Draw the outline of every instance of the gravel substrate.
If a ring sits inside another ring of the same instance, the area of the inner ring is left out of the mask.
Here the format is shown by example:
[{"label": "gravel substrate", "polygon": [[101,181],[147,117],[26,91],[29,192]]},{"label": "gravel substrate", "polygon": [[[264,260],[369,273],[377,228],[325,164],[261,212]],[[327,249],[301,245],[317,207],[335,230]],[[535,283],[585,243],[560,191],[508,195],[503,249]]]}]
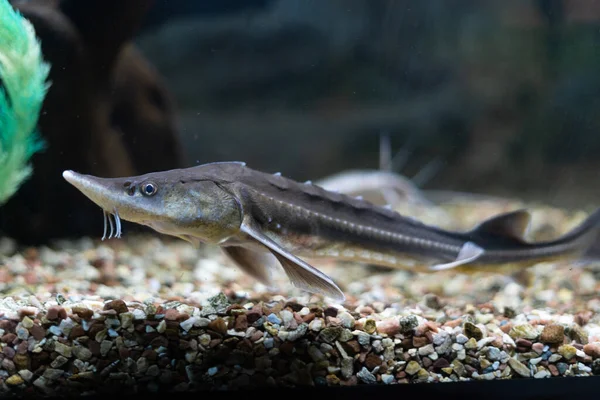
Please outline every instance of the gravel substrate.
[{"label": "gravel substrate", "polygon": [[[0,395],[19,394],[75,395],[114,392],[177,391],[247,388],[253,387],[387,385],[418,382],[544,378],[600,374],[600,300],[598,294],[600,269],[597,265],[576,268],[543,263],[531,269],[531,285],[526,287],[506,274],[477,273],[466,275],[453,273],[417,274],[358,265],[324,262],[314,263],[337,282],[347,296],[345,304],[334,304],[291,287],[283,273],[277,273],[278,294],[242,274],[214,248],[194,249],[185,242],[155,235],[124,234],[124,238],[102,242],[89,239],[59,242],[49,247],[19,249],[7,238],[0,240]],[[533,237],[558,235],[584,218],[585,212],[569,213],[540,207]],[[469,223],[454,204],[445,210],[463,223],[463,228],[500,210],[492,206],[475,208]]]}]

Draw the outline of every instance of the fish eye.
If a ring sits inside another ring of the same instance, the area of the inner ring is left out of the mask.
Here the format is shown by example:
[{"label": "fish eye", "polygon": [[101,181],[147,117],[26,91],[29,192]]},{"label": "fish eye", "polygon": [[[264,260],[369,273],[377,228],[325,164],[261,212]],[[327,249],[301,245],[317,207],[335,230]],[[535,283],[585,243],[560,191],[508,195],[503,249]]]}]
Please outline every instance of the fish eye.
[{"label": "fish eye", "polygon": [[142,185],[142,193],[147,196],[151,196],[155,194],[157,190],[157,188],[155,184],[153,183],[146,183]]}]

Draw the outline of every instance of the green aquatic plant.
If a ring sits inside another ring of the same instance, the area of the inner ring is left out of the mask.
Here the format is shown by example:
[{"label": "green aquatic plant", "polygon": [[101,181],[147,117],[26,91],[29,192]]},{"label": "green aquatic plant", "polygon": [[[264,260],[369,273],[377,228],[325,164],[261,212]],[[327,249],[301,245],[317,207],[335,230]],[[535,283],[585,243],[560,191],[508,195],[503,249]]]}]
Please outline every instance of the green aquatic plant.
[{"label": "green aquatic plant", "polygon": [[42,104],[49,85],[46,81],[51,66],[42,59],[41,48],[32,25],[5,0],[0,0],[0,204],[4,204],[32,174],[33,170],[29,162],[32,155],[43,148],[44,144],[37,131],[37,124]]}]

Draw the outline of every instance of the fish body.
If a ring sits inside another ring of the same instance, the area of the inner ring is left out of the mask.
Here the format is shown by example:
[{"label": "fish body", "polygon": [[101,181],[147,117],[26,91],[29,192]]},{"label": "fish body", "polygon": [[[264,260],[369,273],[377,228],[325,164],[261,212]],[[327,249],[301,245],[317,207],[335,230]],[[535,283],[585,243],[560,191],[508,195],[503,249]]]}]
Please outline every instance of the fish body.
[{"label": "fish body", "polygon": [[600,218],[600,209],[571,231],[555,240],[530,244],[523,237],[531,218],[526,210],[517,210],[488,219],[470,231],[455,232],[424,224],[387,208],[374,205],[365,200],[326,190],[309,182],[300,183],[278,174],[270,174],[254,170],[239,162],[217,162],[184,169],[178,169],[125,178],[101,178],[65,170],[63,177],[103,209],[108,222],[113,214],[120,237],[120,218],[148,226],[161,233],[179,237],[196,245],[203,243],[218,245],[243,270],[265,284],[270,284],[270,269],[280,265],[295,286],[308,291],[343,300],[345,295],[331,279],[304,260],[325,257],[421,271],[432,271],[479,266],[514,264],[531,265],[541,260],[580,257],[596,240]]}]

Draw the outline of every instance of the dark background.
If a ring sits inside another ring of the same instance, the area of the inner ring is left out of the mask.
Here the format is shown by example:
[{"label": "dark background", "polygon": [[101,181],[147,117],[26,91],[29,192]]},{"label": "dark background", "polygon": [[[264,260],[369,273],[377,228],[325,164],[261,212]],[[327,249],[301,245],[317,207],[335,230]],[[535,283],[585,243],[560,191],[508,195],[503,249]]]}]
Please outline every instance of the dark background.
[{"label": "dark background", "polygon": [[425,1],[342,0],[156,1],[134,42],[155,67],[175,98],[179,133],[184,141],[188,165],[220,160],[244,160],[253,168],[276,171],[299,180],[319,178],[346,168],[377,168],[379,134],[384,129],[390,133],[395,151],[409,142],[415,146],[409,163],[402,171],[410,177],[432,159],[443,160],[443,167],[425,187],[518,196],[568,207],[600,203],[599,177],[600,125],[600,2],[580,0],[512,0],[499,2],[490,0]]},{"label": "dark background", "polygon": [[10,0],[33,24],[41,43],[43,56],[50,64],[50,86],[39,119],[39,129],[47,148],[32,157],[33,174],[7,203],[0,205],[0,232],[22,243],[41,244],[52,238],[97,235],[103,226],[99,208],[61,178],[65,169],[103,177],[120,177],[217,161],[245,161],[251,168],[279,173],[299,181],[314,180],[348,169],[378,169],[380,133],[389,133],[394,151],[409,149],[410,156],[400,172],[411,178],[434,160],[440,168],[422,188],[515,197],[561,207],[592,210],[600,205],[600,0],[425,0],[202,0]]}]

